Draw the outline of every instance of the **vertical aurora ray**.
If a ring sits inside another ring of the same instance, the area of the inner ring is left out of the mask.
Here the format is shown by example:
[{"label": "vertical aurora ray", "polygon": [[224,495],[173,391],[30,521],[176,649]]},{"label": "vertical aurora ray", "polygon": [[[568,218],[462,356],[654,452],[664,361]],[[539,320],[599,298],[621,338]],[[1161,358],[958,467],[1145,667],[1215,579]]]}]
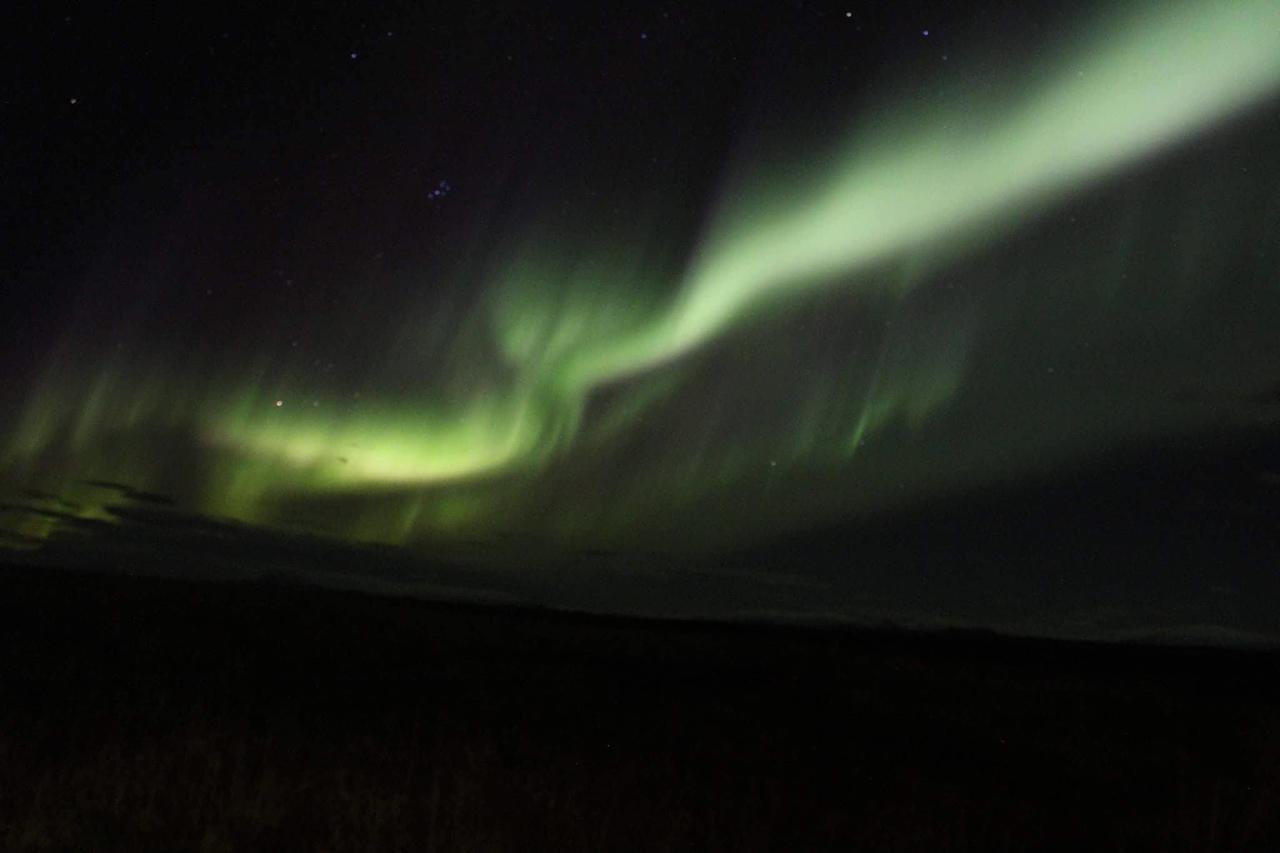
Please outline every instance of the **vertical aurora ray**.
[{"label": "vertical aurora ray", "polygon": [[[908,107],[855,119],[833,171],[814,175],[803,194],[783,190],[768,169],[751,172],[724,194],[690,263],[669,288],[638,246],[594,246],[579,254],[550,251],[544,238],[512,253],[456,332],[455,352],[488,355],[470,382],[434,364],[423,368],[420,389],[388,388],[358,402],[317,393],[313,404],[272,405],[277,393],[261,371],[246,381],[234,366],[199,366],[202,379],[134,357],[114,359],[90,371],[72,346],[37,388],[6,444],[0,467],[13,482],[92,476],[162,491],[174,489],[172,463],[155,450],[159,440],[190,444],[202,461],[182,497],[197,510],[258,523],[280,523],[279,504],[391,493],[399,513],[380,500],[364,510],[345,504],[338,533],[406,542],[425,531],[483,529],[522,514],[542,512],[540,492],[560,469],[597,464],[647,416],[663,413],[707,349],[829,293],[883,307],[886,291],[897,306],[932,277],[889,271],[924,259],[936,271],[987,248],[1032,215],[1270,97],[1280,85],[1280,0],[1173,0],[1107,18],[1045,66],[1001,82],[1000,97],[957,94],[933,107]],[[930,331],[929,353],[912,350],[912,334],[896,330],[868,340],[857,369],[815,385],[815,394],[841,401],[824,416],[816,404],[779,433],[792,450],[771,453],[788,466],[811,460],[844,462],[887,424],[920,425],[962,390],[973,321],[963,316]],[[762,445],[735,436],[738,443],[691,475],[722,487],[740,477]],[[618,499],[662,505],[673,489],[656,476]],[[587,527],[600,517],[596,493],[575,523]],[[718,438],[708,430],[697,436],[708,447]]]}]

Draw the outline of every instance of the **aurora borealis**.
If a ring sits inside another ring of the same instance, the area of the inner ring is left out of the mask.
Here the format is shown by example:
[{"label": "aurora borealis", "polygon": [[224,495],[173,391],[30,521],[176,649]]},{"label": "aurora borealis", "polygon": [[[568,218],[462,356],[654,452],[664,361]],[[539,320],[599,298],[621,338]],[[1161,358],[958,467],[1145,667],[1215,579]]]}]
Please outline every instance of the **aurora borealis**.
[{"label": "aurora borealis", "polygon": [[[557,548],[638,548],[677,552],[722,548],[1071,465],[1115,448],[1216,426],[1253,427],[1276,420],[1274,406],[1249,403],[1280,383],[1279,192],[1280,1],[1181,2],[1072,7],[1033,27],[1008,10],[921,27],[887,12],[844,34],[865,15],[821,8],[739,23],[722,44],[762,40],[750,75],[728,67],[730,47],[704,50],[714,15],[677,24],[663,11],[627,51],[665,49],[662,58],[624,52],[599,32],[631,32],[630,22],[537,24],[516,69],[509,25],[478,19],[458,24],[451,49],[418,20],[369,25],[365,46],[291,72],[243,59],[242,80],[164,131],[127,180],[112,177],[101,210],[56,233],[77,245],[75,271],[42,281],[36,260],[18,264],[59,296],[40,309],[50,336],[26,347],[0,428],[0,474],[21,506],[20,490],[54,496],[83,516],[113,522],[96,479],[170,497],[184,512],[271,529],[300,530],[427,553],[447,543],[519,536]],[[36,549],[66,518],[11,509],[1,523],[17,544]],[[545,47],[573,26],[597,27],[574,48]],[[790,33],[779,21],[795,14],[817,33]],[[93,97],[79,96],[64,109],[96,109]],[[39,301],[24,289],[13,314]]]}]

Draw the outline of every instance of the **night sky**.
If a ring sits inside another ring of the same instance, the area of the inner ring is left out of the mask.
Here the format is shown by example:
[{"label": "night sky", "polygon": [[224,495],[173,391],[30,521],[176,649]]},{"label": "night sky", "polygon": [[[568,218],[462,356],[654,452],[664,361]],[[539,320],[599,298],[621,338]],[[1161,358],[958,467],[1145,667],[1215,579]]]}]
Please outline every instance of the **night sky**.
[{"label": "night sky", "polygon": [[123,550],[133,559],[248,561],[362,588],[412,589],[439,560],[455,593],[633,613],[969,625],[1072,636],[1166,634],[1275,639],[1280,493],[1280,0],[1024,4],[778,2],[766,4],[462,4],[369,3],[198,9],[28,4],[8,12],[0,104],[3,288],[0,292],[0,533],[24,560]]}]

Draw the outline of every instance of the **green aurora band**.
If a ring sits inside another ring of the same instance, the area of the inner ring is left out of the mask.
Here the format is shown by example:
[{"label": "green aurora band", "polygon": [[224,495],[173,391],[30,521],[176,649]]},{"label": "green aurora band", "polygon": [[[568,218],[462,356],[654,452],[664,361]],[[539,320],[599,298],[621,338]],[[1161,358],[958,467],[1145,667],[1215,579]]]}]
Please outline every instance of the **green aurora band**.
[{"label": "green aurora band", "polygon": [[[513,254],[468,321],[454,331],[458,353],[499,353],[501,361],[476,382],[427,376],[420,393],[298,403],[275,389],[289,386],[269,360],[249,375],[211,359],[170,366],[116,358],[89,374],[71,340],[54,357],[10,434],[0,465],[7,482],[34,485],[93,504],[76,479],[119,480],[141,489],[173,492],[192,510],[256,524],[287,525],[300,500],[372,496],[367,503],[347,502],[323,524],[341,536],[395,543],[497,529],[576,463],[574,458],[617,440],[675,391],[698,352],[819,292],[899,303],[933,271],[982,249],[1051,205],[1268,99],[1280,85],[1280,3],[1275,0],[1181,0],[1112,16],[1057,52],[1050,65],[1012,78],[999,97],[958,92],[943,100],[858,118],[832,172],[812,175],[802,192],[756,173],[727,192],[676,290],[661,295],[627,246],[597,251],[594,262],[558,262],[540,242]],[[841,464],[886,424],[920,425],[945,406],[964,384],[968,332],[961,321],[926,356],[900,357],[890,336],[882,342],[835,431],[818,427],[824,414],[794,413],[795,445],[786,449],[730,448],[719,468],[700,472],[714,486],[732,485],[744,456],[774,455],[786,464]],[[550,535],[575,538],[601,524],[601,517],[579,514],[553,522]],[[667,493],[659,471],[612,496],[619,502]],[[37,541],[58,527],[54,517],[24,516],[16,532]],[[154,446],[163,439],[191,446],[181,467]]]}]

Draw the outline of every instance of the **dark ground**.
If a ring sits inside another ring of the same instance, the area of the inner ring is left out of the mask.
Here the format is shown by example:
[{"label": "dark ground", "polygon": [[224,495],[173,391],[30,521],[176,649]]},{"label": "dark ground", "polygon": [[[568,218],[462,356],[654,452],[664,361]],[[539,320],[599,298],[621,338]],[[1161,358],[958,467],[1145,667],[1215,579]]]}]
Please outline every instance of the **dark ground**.
[{"label": "dark ground", "polygon": [[213,584],[12,568],[0,574],[0,846],[15,850],[383,850],[957,850],[1270,850],[1280,843],[1280,653],[1100,646],[963,634],[922,635],[656,623],[492,608],[435,605],[271,584]]}]

